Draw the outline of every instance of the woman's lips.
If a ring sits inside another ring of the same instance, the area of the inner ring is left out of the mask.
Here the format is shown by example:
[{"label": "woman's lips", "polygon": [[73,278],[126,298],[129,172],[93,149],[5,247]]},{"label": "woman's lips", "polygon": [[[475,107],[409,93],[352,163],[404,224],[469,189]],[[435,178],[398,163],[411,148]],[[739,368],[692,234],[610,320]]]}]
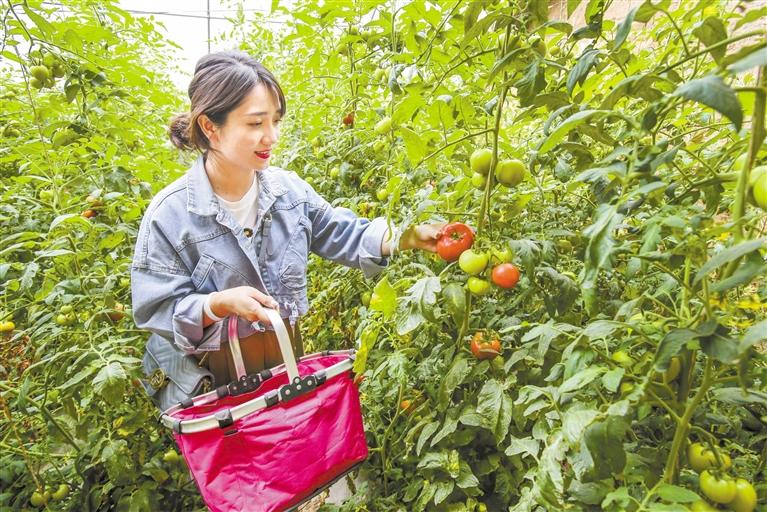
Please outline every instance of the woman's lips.
[{"label": "woman's lips", "polygon": [[267,159],[269,158],[271,153],[270,151],[266,151],[262,152],[257,151],[255,152],[256,156],[257,156],[262,159]]}]

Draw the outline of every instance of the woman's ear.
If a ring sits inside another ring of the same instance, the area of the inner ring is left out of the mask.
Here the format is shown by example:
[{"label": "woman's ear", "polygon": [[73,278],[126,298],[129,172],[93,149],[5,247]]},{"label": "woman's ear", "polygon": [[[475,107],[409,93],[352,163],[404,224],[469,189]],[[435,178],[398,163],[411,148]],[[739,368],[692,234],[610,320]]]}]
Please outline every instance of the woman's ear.
[{"label": "woman's ear", "polygon": [[203,115],[198,116],[197,121],[198,125],[203,133],[210,142],[213,142],[215,139],[217,130],[215,125],[206,115],[202,114]]}]

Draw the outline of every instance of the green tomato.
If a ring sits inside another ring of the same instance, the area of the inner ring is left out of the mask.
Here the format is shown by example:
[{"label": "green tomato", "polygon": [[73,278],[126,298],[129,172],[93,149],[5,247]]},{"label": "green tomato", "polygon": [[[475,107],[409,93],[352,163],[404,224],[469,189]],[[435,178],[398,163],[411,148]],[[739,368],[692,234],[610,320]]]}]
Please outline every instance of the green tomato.
[{"label": "green tomato", "polygon": [[623,350],[618,350],[611,355],[611,359],[622,366],[629,366],[633,364],[633,360],[627,352]]},{"label": "green tomato", "polygon": [[365,307],[369,307],[372,298],[372,294],[369,292],[363,292],[360,297],[361,302]]},{"label": "green tomato", "polygon": [[49,69],[45,66],[37,65],[39,66],[32,66],[29,71],[32,76],[40,82],[44,82],[50,78],[50,74]]},{"label": "green tomato", "polygon": [[733,165],[733,171],[738,172],[742,171],[744,167],[746,164],[748,155],[747,152],[746,152],[737,157]]},{"label": "green tomato", "polygon": [[373,145],[373,149],[376,153],[380,153],[384,150],[386,145],[385,141],[381,140],[377,140]]},{"label": "green tomato", "polygon": [[63,483],[59,485],[57,490],[52,494],[52,498],[54,501],[58,501],[62,500],[68,496],[70,489],[68,485]]},{"label": "green tomato", "polygon": [[756,167],[752,169],[749,175],[749,186],[753,188],[757,180],[758,180],[763,176],[767,174],[767,165],[762,165]]},{"label": "green tomato", "polygon": [[692,512],[716,512],[719,510],[711,505],[707,502],[703,500],[698,500],[692,504],[689,510]]},{"label": "green tomato", "polygon": [[736,482],[727,476],[717,476],[706,470],[701,473],[699,482],[701,490],[708,498],[717,503],[724,504],[731,502],[735,499],[737,492]]},{"label": "green tomato", "polygon": [[474,295],[478,296],[482,296],[487,294],[492,290],[490,281],[471,276],[467,282],[467,286],[470,292]]},{"label": "green tomato", "polygon": [[178,453],[172,448],[169,448],[163,455],[163,461],[169,464],[173,464],[177,463],[180,459],[180,457]]},{"label": "green tomato", "polygon": [[59,312],[65,314],[65,315],[73,312],[73,306],[68,304],[66,305],[61,306]]},{"label": "green tomato", "polygon": [[662,378],[663,382],[667,384],[674,381],[678,376],[681,370],[681,362],[680,358],[675,356],[670,360],[668,369],[664,372]]},{"label": "green tomato", "polygon": [[377,190],[376,195],[376,196],[379,201],[383,201],[387,199],[389,195],[389,191],[385,188],[381,188]]},{"label": "green tomato", "polygon": [[484,189],[487,180],[485,176],[479,173],[474,172],[471,177],[471,182],[474,187],[478,189]]},{"label": "green tomato", "polygon": [[53,191],[49,189],[44,189],[40,191],[39,196],[42,201],[46,201],[47,202],[53,200],[54,196],[55,195]]},{"label": "green tomato", "polygon": [[340,175],[340,169],[338,166],[334,166],[329,172],[329,176],[334,179],[339,177]]},{"label": "green tomato", "polygon": [[32,493],[30,500],[30,504],[37,508],[41,508],[47,503],[47,499],[45,498],[44,494],[37,491]]},{"label": "green tomato", "polygon": [[688,461],[692,469],[699,473],[705,470],[710,469],[716,466],[716,458],[713,452],[701,443],[692,443],[688,448]]},{"label": "green tomato", "polygon": [[68,320],[67,315],[59,313],[55,318],[55,323],[58,325],[62,325],[60,326],[66,325]]},{"label": "green tomato", "polygon": [[480,148],[473,152],[470,157],[470,166],[472,171],[485,176],[489,173],[493,152],[487,148]]},{"label": "green tomato", "polygon": [[386,117],[375,124],[374,128],[374,132],[378,135],[384,135],[390,132],[392,128],[392,120],[390,117]]},{"label": "green tomato", "polygon": [[488,262],[488,256],[484,253],[479,252],[472,249],[468,249],[459,255],[459,266],[463,271],[472,276],[480,274],[486,267]]},{"label": "green tomato", "polygon": [[727,506],[735,512],[751,512],[755,509],[757,501],[757,494],[752,484],[743,478],[738,478],[735,483],[736,487],[736,495],[734,499],[726,504]]},{"label": "green tomato", "polygon": [[619,391],[621,395],[626,395],[633,391],[635,387],[633,383],[624,381],[620,383]]},{"label": "green tomato", "polygon": [[514,187],[523,181],[526,171],[524,163],[519,160],[513,159],[515,160],[502,160],[497,166],[495,170],[495,175],[498,182],[507,187]]},{"label": "green tomato", "polygon": [[513,252],[510,246],[506,245],[502,247],[497,249],[493,249],[492,254],[493,260],[499,263],[510,263],[513,258]]},{"label": "green tomato", "polygon": [[753,186],[752,191],[755,202],[761,209],[767,211],[767,174],[763,174],[756,180]]}]

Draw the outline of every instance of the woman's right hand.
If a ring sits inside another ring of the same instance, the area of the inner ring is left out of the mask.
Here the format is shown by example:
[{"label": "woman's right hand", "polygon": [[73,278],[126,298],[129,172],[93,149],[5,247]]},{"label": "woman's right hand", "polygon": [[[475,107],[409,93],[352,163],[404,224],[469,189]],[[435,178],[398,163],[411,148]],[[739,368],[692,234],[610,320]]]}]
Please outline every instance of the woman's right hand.
[{"label": "woman's right hand", "polygon": [[259,321],[267,325],[272,325],[266,313],[265,308],[277,309],[278,305],[277,301],[268,295],[253,287],[249,286],[241,286],[211,293],[210,300],[210,309],[213,314],[220,317],[225,317],[231,315],[236,315],[245,319],[251,322]]}]

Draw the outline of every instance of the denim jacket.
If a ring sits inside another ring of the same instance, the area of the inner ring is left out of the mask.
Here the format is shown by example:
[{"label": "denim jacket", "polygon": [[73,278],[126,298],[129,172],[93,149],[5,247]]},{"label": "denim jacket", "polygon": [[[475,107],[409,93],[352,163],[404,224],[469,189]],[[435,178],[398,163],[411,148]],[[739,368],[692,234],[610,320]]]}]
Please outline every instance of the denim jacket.
[{"label": "denim jacket", "polygon": [[[389,263],[381,253],[381,243],[389,228],[384,217],[371,220],[359,218],[348,208],[333,207],[295,173],[273,167],[256,173],[259,183],[258,212],[252,236],[248,237],[229,212],[219,205],[204,168],[204,156],[200,156],[186,174],[166,187],[153,198],[141,222],[131,269],[133,314],[136,325],[152,333],[148,346],[157,345],[161,338],[173,343],[183,356],[218,349],[227,336],[226,319],[203,328],[203,306],[208,293],[245,285],[252,286],[273,297],[279,303],[281,316],[292,321],[308,311],[306,271],[309,251],[335,262],[361,269],[367,278],[374,276]],[[240,319],[237,332],[241,338],[263,329],[258,322],[252,323]]]}]

